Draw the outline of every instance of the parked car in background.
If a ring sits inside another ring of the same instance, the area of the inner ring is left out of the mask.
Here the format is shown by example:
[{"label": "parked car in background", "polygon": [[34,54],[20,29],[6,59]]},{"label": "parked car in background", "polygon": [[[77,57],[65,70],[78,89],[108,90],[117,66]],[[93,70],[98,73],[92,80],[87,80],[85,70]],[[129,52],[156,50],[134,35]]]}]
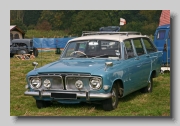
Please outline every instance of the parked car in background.
[{"label": "parked car in background", "polygon": [[134,32],[109,32],[100,34],[99,31],[96,35],[93,31],[93,34],[87,34],[83,36],[69,40],[59,60],[38,68],[37,67],[38,63],[33,61],[35,68],[27,74],[26,78],[27,80],[27,91],[24,92],[24,95],[31,96],[35,99],[37,108],[41,108],[46,107],[54,101],[65,104],[74,104],[82,102],[92,103],[97,102],[101,103],[104,110],[109,111],[115,109],[118,105],[119,99],[133,92],[138,90],[144,93],[152,92],[153,86],[153,78],[157,77],[160,71],[162,58],[162,51],[158,51],[152,41],[145,35],[137,34]]},{"label": "parked car in background", "polygon": [[170,54],[171,56],[170,51],[170,46],[171,48],[170,44],[171,46],[170,41],[170,24],[166,24],[168,25],[162,25],[157,28],[154,35],[154,44],[158,47],[156,48],[160,51],[163,51],[162,66],[170,66]]},{"label": "parked car in background", "polygon": [[10,50],[10,57],[13,57],[15,55],[28,54],[32,54],[33,52],[34,56],[36,56],[37,58],[38,54],[38,49],[34,47],[33,43],[33,39],[14,39],[11,41]]}]

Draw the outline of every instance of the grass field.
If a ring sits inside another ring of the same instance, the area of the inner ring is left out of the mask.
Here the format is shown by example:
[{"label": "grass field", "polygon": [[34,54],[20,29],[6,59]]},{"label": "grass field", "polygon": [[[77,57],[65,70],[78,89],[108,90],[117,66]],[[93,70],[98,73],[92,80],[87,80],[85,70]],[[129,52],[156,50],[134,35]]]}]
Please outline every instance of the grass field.
[{"label": "grass field", "polygon": [[48,52],[40,52],[38,57],[32,60],[19,60],[16,58],[10,58],[10,116],[129,116],[153,116],[164,117],[171,116],[170,103],[170,73],[161,74],[156,78],[154,80],[154,84],[153,93],[143,94],[138,91],[131,94],[123,98],[119,99],[119,104],[116,110],[110,111],[104,111],[100,104],[92,104],[84,103],[72,105],[66,105],[58,103],[55,103],[51,106],[46,108],[40,109],[36,108],[35,100],[30,96],[24,96],[26,82],[25,77],[28,72],[33,69],[32,62],[36,60],[39,64],[38,67],[59,59],[59,55],[53,51]]}]

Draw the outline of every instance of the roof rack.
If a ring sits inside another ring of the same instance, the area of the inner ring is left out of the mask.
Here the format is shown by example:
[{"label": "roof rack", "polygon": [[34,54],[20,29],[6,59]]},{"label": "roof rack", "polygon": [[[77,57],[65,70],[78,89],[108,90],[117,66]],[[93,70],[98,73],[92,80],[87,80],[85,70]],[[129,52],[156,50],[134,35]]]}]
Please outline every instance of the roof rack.
[{"label": "roof rack", "polygon": [[82,34],[82,36],[95,35],[100,35],[107,34],[111,35],[116,34],[127,35],[125,36],[132,35],[141,35],[141,32],[131,31],[115,32],[110,31],[110,32],[105,31],[99,32],[101,31],[83,31]]}]

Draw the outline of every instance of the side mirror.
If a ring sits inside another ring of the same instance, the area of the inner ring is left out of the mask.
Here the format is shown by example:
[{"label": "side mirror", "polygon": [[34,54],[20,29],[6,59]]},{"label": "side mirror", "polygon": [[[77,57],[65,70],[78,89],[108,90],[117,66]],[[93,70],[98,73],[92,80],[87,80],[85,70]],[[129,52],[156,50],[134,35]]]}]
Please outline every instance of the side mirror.
[{"label": "side mirror", "polygon": [[32,62],[32,64],[34,67],[35,70],[38,65],[38,63],[36,62]]},{"label": "side mirror", "polygon": [[113,66],[113,63],[111,62],[105,62],[105,65],[108,66]]},{"label": "side mirror", "polygon": [[105,62],[105,72],[107,68],[108,67],[112,67],[113,65],[113,63],[111,62]]}]

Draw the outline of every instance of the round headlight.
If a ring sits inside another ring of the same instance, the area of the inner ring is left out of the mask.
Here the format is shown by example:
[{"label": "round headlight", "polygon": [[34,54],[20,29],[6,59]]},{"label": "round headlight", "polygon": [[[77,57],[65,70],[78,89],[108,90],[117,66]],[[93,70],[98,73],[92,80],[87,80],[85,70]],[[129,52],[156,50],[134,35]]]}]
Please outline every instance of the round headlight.
[{"label": "round headlight", "polygon": [[81,80],[77,80],[75,83],[76,88],[81,89],[83,88],[83,82]]},{"label": "round headlight", "polygon": [[46,79],[45,81],[44,79],[43,85],[44,83],[44,87],[49,88],[50,88],[51,84],[50,80]]},{"label": "round headlight", "polygon": [[90,81],[90,87],[93,89],[100,89],[102,85],[102,82],[100,78],[91,78]]},{"label": "round headlight", "polygon": [[32,89],[37,88],[39,88],[41,85],[41,79],[39,78],[32,78],[30,81],[30,85]]}]

